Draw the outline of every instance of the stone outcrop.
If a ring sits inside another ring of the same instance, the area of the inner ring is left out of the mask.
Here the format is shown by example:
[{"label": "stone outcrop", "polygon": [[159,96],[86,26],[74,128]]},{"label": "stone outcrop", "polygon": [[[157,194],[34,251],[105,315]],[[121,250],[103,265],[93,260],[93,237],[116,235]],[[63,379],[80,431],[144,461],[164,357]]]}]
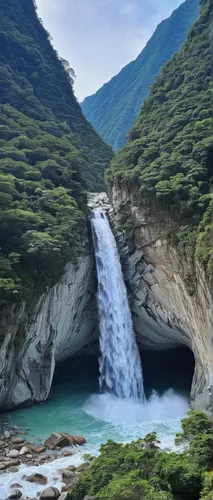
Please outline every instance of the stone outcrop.
[{"label": "stone outcrop", "polygon": [[1,330],[4,334],[4,340],[1,344],[0,351],[0,375],[1,379],[0,396],[0,408],[4,409],[36,403],[43,401],[48,397],[50,391],[56,363],[86,351],[97,342],[98,337],[97,328],[97,318],[95,294],[96,280],[95,276],[93,255],[88,255],[79,259],[78,265],[67,264],[64,275],[56,285],[43,294],[30,312],[26,310],[25,304],[18,308],[14,306],[4,312],[1,324]]},{"label": "stone outcrop", "polygon": [[195,369],[191,392],[191,404],[193,408],[202,409],[212,413],[213,409],[213,342],[212,335],[211,298],[210,289],[204,271],[199,267],[198,263],[194,264],[181,256],[171,239],[171,231],[174,227],[174,222],[169,215],[155,207],[151,208],[136,202],[134,194],[115,187],[110,190],[110,196],[113,209],[110,213],[111,220],[115,227],[119,225],[124,213],[133,221],[134,229],[128,246],[123,232],[117,235],[117,240],[123,266],[125,280],[130,293],[130,299],[134,325],[137,341],[141,348],[158,350],[176,348],[184,345],[190,348],[193,352],[195,360]]}]

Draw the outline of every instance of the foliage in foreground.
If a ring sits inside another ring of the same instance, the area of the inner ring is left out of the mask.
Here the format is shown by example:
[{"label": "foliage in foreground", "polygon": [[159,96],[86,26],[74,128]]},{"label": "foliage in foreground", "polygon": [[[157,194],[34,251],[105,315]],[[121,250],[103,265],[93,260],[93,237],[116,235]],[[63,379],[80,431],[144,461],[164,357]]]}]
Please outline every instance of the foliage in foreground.
[{"label": "foliage in foreground", "polygon": [[112,162],[112,166],[107,173],[107,179],[109,183],[113,183],[138,193],[138,203],[145,203],[147,208],[158,202],[169,213],[181,228],[179,238],[187,247],[187,239],[205,268],[210,267],[212,248],[210,236],[213,231],[212,215],[213,135],[212,96],[212,26],[213,0],[200,0],[200,15],[198,20],[193,26],[181,50],[165,65],[151,90],[149,97],[142,107],[140,115],[129,134],[129,140]]},{"label": "foliage in foreground", "polygon": [[101,446],[99,458],[93,458],[90,469],[82,475],[74,487],[71,496],[72,500],[83,500],[86,495],[90,495],[100,500],[110,499],[117,500],[213,500],[213,424],[207,415],[200,411],[190,411],[187,417],[182,420],[182,433],[177,435],[176,444],[184,444],[184,450],[178,453],[160,449],[156,433],[149,434],[143,439],[124,445],[110,441]]}]

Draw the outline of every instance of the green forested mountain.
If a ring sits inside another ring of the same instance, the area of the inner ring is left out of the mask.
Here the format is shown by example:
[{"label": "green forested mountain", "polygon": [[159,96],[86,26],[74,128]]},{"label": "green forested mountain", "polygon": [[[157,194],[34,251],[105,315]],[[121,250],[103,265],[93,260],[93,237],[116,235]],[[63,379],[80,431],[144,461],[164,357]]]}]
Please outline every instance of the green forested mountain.
[{"label": "green forested mountain", "polygon": [[115,150],[119,150],[125,142],[126,136],[128,131],[132,126],[139,113],[142,104],[148,96],[149,88],[153,83],[161,68],[181,46],[192,23],[197,19],[198,13],[198,0],[186,0],[173,13],[170,18],[163,21],[158,27],[146,46],[136,60],[124,67],[120,73],[107,83],[95,94],[85,99],[81,106],[86,117],[107,142],[113,145]]},{"label": "green forested mountain", "polygon": [[83,116],[72,90],[72,70],[67,71],[51,45],[48,34],[37,17],[34,0],[0,0],[0,239],[1,243],[0,256],[0,301],[31,297],[30,292],[38,291],[56,279],[66,261],[75,258],[81,247],[82,235],[85,226],[86,198],[84,189],[99,190],[103,188],[103,172],[112,157],[112,150],[97,134]]},{"label": "green forested mountain", "polygon": [[128,142],[114,160],[110,169],[107,174],[108,181],[129,187],[136,186],[141,202],[147,202],[150,207],[158,200],[180,224],[180,233],[176,236],[186,251],[196,250],[197,256],[205,266],[210,265],[212,249],[210,236],[213,226],[211,217],[212,202],[213,156],[212,80],[212,32],[213,0],[202,0],[199,20],[193,26],[181,50],[165,65],[151,90],[149,97],[142,107],[140,115],[129,134]]},{"label": "green forested mountain", "polygon": [[103,171],[113,155],[111,151],[82,115],[80,107],[75,98],[70,83],[70,75],[64,70],[64,66],[50,44],[50,37],[37,18],[33,0],[0,0],[0,76],[1,80],[0,97],[0,104],[9,104],[30,117],[36,119],[49,121],[54,120],[67,123],[73,136],[73,143],[84,153],[88,160],[87,167],[82,166],[83,176],[88,188],[92,190],[103,188]]}]

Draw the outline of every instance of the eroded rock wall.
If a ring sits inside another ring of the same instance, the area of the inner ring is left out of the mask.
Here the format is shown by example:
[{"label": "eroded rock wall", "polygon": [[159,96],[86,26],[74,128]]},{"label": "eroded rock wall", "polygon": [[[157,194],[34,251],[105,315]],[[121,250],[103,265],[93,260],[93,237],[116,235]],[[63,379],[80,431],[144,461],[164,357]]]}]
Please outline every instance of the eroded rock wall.
[{"label": "eroded rock wall", "polygon": [[110,216],[113,224],[118,227],[125,212],[134,223],[134,230],[128,247],[124,234],[118,234],[117,239],[123,266],[125,278],[129,291],[135,331],[138,343],[144,349],[163,349],[174,348],[184,344],[193,351],[195,359],[195,370],[191,392],[191,404],[193,408],[198,408],[213,413],[213,349],[211,308],[212,304],[210,289],[204,271],[200,268],[199,264],[183,258],[171,240],[171,230],[174,230],[174,222],[169,214],[153,207],[149,208],[136,200],[134,194],[113,186],[110,191],[110,199],[113,209]]},{"label": "eroded rock wall", "polygon": [[98,339],[97,324],[97,315],[95,295],[96,279],[94,269],[94,260],[92,254],[81,258],[76,266],[72,264],[67,264],[64,275],[59,283],[45,293],[36,304],[29,314],[24,304],[19,308],[11,308],[4,312],[2,319],[2,332],[5,331],[5,337],[0,349],[0,375],[1,379],[0,400],[0,409],[11,408],[21,405],[28,405],[44,401],[48,396],[50,391],[56,363],[81,353],[96,344]]}]

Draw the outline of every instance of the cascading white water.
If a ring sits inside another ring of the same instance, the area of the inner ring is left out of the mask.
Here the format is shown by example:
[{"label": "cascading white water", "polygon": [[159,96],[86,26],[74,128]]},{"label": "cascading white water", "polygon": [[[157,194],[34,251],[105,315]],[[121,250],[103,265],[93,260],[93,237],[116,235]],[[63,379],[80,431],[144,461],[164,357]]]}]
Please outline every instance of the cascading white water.
[{"label": "cascading white water", "polygon": [[112,232],[106,215],[104,211],[100,209],[94,209],[91,219],[98,280],[98,302],[100,329],[100,348],[101,354],[99,362],[100,368],[100,377],[99,379],[100,391],[109,393],[124,399],[145,400],[144,393],[142,369],[138,350],[134,335],[132,322],[124,280],[120,261],[115,239]]}]

